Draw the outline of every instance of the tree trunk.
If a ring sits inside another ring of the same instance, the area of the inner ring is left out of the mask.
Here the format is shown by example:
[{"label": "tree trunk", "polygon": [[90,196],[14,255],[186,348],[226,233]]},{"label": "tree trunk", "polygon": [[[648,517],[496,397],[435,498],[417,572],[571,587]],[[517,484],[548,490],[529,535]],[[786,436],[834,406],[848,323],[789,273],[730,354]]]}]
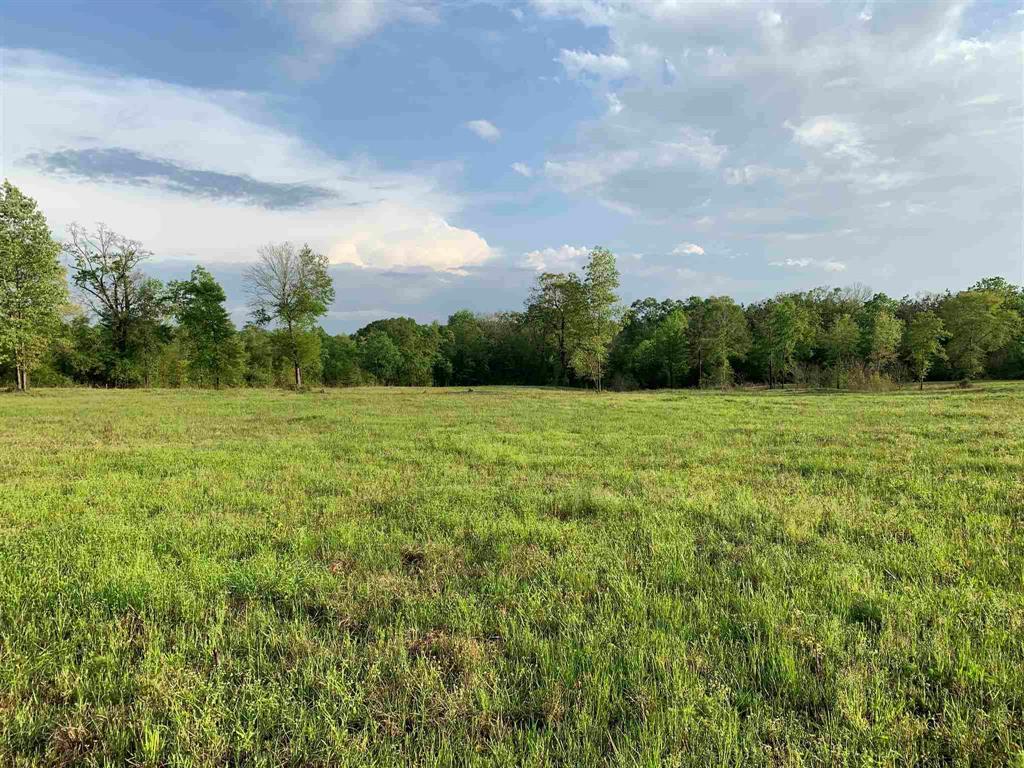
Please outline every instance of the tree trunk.
[{"label": "tree trunk", "polygon": [[924,377],[921,377],[919,380],[919,387],[920,391],[923,391],[923,387]]},{"label": "tree trunk", "polygon": [[24,391],[23,370],[20,364],[16,364],[16,389],[19,391]]},{"label": "tree trunk", "polygon": [[301,389],[302,385],[302,380],[301,367],[297,362],[294,366],[294,371],[295,383],[296,389]]}]

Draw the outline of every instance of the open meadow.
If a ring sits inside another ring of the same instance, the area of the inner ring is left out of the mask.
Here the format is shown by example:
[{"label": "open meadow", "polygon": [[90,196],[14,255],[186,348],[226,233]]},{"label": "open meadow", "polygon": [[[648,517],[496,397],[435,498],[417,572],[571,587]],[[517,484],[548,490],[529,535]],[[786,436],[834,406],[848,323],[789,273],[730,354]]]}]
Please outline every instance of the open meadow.
[{"label": "open meadow", "polygon": [[0,765],[389,766],[1024,765],[1024,383],[982,383],[968,390],[942,386],[877,394],[759,391],[612,394],[536,389],[355,389],[320,392],[52,390],[0,396]]}]

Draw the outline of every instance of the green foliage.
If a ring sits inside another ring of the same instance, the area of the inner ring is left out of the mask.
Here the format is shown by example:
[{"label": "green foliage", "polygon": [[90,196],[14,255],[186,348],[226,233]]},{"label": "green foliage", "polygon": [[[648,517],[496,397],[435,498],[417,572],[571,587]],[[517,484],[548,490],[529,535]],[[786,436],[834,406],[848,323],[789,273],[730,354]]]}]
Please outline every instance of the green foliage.
[{"label": "green foliage", "polygon": [[836,388],[840,387],[841,375],[856,359],[860,343],[861,332],[859,327],[850,314],[844,314],[838,317],[824,336],[824,346],[827,357],[835,372]]},{"label": "green foliage", "polygon": [[468,310],[461,310],[451,315],[446,325],[446,331],[441,343],[440,356],[448,361],[450,373],[447,379],[440,383],[458,386],[486,384],[489,380],[492,346],[483,322]]},{"label": "green foliage", "polygon": [[796,297],[787,295],[766,302],[766,310],[758,329],[757,345],[768,365],[768,382],[771,387],[777,384],[784,385],[787,377],[793,373],[800,352],[809,348],[815,336],[814,318],[803,302]]},{"label": "green foliage", "polygon": [[536,328],[546,347],[551,351],[550,358],[554,373],[554,384],[567,385],[572,371],[571,362],[581,341],[583,316],[586,311],[586,295],[583,283],[576,274],[544,273],[538,277],[527,302],[527,322]]},{"label": "green foliage", "polygon": [[689,322],[689,350],[690,362],[696,369],[698,385],[725,386],[731,384],[733,379],[732,363],[744,357],[750,348],[751,342],[750,335],[742,308],[729,297],[719,296],[706,299],[691,298],[686,305]]},{"label": "green foliage", "polygon": [[1022,317],[1013,307],[1006,294],[991,290],[970,290],[959,293],[943,302],[940,314],[949,336],[946,351],[952,365],[966,379],[976,378],[983,372],[987,355],[999,349],[1021,332]]},{"label": "green foliage", "polygon": [[967,392],[949,387],[848,397],[830,393],[681,391],[589,397],[546,389],[451,391],[352,389],[298,396],[283,391],[40,391],[32,399],[0,395],[0,765],[7,766],[702,766],[1013,766],[1024,746],[1023,535],[1019,515],[1024,459],[1024,384],[984,383]]},{"label": "green foliage", "polygon": [[293,370],[295,387],[303,387],[302,373],[305,362],[312,359],[319,362],[319,354],[312,356],[310,351],[314,342],[310,337],[315,331],[316,319],[325,314],[335,295],[326,256],[316,253],[306,244],[297,253],[292,243],[270,244],[260,247],[257,263],[246,271],[246,281],[250,295],[253,319],[256,325],[277,324],[281,331]]},{"label": "green foliage", "polygon": [[57,258],[61,248],[51,237],[47,224],[35,201],[5,179],[0,189],[0,363],[10,361],[15,368],[17,389],[28,389],[31,370],[38,365],[60,328],[62,311],[68,301],[64,272]]},{"label": "green foliage", "polygon": [[946,335],[943,320],[931,311],[924,311],[917,314],[906,327],[903,344],[914,377],[922,386],[935,360],[947,356],[941,344]]},{"label": "green foliage", "polygon": [[357,331],[355,335],[357,342],[361,343],[373,336],[384,334],[391,342],[390,346],[375,338],[368,354],[373,366],[366,369],[383,383],[407,386],[430,386],[433,382],[435,364],[438,360],[442,338],[439,326],[435,325],[427,326],[421,325],[411,318],[400,317],[375,321]]},{"label": "green foliage", "polygon": [[167,287],[174,316],[178,324],[178,339],[185,361],[189,383],[200,386],[231,386],[237,384],[242,376],[244,349],[224,304],[226,297],[223,289],[205,268],[197,265],[192,272],[189,281],[174,281]]},{"label": "green foliage", "polygon": [[151,255],[139,242],[125,237],[100,224],[91,233],[74,223],[68,227],[69,237],[63,244],[64,253],[71,263],[71,279],[102,328],[104,377],[109,383],[120,387],[151,384],[159,351],[158,345],[171,337],[163,322],[166,311],[166,298],[159,281],[145,276],[139,269],[141,263]]},{"label": "green foliage", "polygon": [[684,309],[674,309],[657,324],[650,338],[640,344],[637,351],[639,358],[648,370],[657,368],[669,388],[679,386],[690,366],[689,356],[688,319]]},{"label": "green foliage", "polygon": [[359,361],[359,347],[352,337],[342,334],[330,336],[320,328],[322,383],[327,386],[350,386],[363,383],[363,375]]},{"label": "green foliage", "polygon": [[876,373],[880,373],[897,359],[899,346],[903,331],[903,324],[889,309],[883,309],[874,313],[871,319],[867,341],[867,361],[871,370]]},{"label": "green foliage", "polygon": [[584,267],[584,279],[582,283],[582,302],[576,319],[578,341],[570,357],[570,364],[577,374],[593,382],[598,390],[602,389],[603,377],[611,343],[619,327],[618,317],[619,311],[616,291],[619,285],[619,275],[614,256],[607,248],[597,247],[592,250],[587,263]]},{"label": "green foliage", "polygon": [[363,369],[373,376],[376,382],[385,385],[399,384],[403,360],[402,353],[389,334],[379,329],[374,329],[359,337],[360,360]]}]

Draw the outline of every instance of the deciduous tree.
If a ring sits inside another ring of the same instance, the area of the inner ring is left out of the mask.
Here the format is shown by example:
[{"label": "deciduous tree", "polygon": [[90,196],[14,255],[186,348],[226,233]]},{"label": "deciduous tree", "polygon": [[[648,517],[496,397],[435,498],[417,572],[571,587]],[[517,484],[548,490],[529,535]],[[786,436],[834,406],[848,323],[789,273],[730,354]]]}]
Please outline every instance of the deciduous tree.
[{"label": "deciduous tree", "polygon": [[732,361],[743,357],[750,348],[750,335],[743,309],[729,297],[717,296],[704,299],[693,297],[687,303],[687,313],[689,321],[689,352],[691,365],[696,366],[698,385],[702,387],[706,384],[725,385],[732,381]]},{"label": "deciduous tree", "polygon": [[932,311],[924,311],[917,314],[906,327],[903,343],[911,370],[922,390],[924,381],[935,360],[946,356],[942,346],[942,340],[945,336],[945,329],[942,319]]},{"label": "deciduous tree", "polygon": [[619,275],[613,254],[607,248],[597,247],[592,250],[584,271],[584,279],[582,283],[582,301],[576,318],[578,342],[570,361],[576,373],[594,382],[599,392],[602,388],[603,375],[611,343],[618,328],[618,297],[616,293],[619,283]]},{"label": "deciduous tree", "polygon": [[1022,321],[1021,316],[1009,306],[1005,294],[990,290],[968,290],[957,294],[943,303],[940,315],[949,334],[946,350],[952,365],[966,379],[974,379],[983,372],[986,356],[1003,345],[1018,332]]},{"label": "deciduous tree", "polygon": [[68,301],[64,272],[58,258],[60,247],[52,238],[44,217],[37,207],[36,201],[25,195],[6,179],[0,189],[0,363],[5,359],[12,361],[15,369],[17,390],[28,390],[31,371],[41,358],[61,325],[61,311]]},{"label": "deciduous tree", "polygon": [[179,337],[190,381],[197,384],[211,384],[215,387],[237,383],[242,373],[244,350],[235,328],[225,307],[226,295],[222,287],[204,267],[196,266],[188,281],[175,281],[169,284],[168,289],[172,311],[178,324]]},{"label": "deciduous tree", "polygon": [[847,369],[857,357],[860,342],[861,330],[850,314],[844,314],[837,318],[829,330],[825,333],[823,341],[826,353],[835,373],[835,383],[837,390],[841,385],[841,378],[843,371]]},{"label": "deciduous tree", "polygon": [[87,305],[99,320],[106,342],[106,365],[108,379],[117,385],[126,385],[145,379],[146,361],[162,315],[160,283],[152,278],[146,279],[138,266],[151,255],[140,243],[112,231],[103,224],[98,224],[93,233],[74,223],[68,227],[69,238],[63,242],[64,254],[70,262],[72,283],[79,289]]},{"label": "deciduous tree", "polygon": [[301,336],[312,332],[317,318],[325,314],[335,295],[326,257],[316,253],[307,245],[298,251],[288,242],[279,244],[268,244],[259,249],[257,263],[248,269],[245,276],[254,320],[258,325],[277,323],[281,328],[293,369],[295,386],[299,389],[302,385],[303,344]]}]

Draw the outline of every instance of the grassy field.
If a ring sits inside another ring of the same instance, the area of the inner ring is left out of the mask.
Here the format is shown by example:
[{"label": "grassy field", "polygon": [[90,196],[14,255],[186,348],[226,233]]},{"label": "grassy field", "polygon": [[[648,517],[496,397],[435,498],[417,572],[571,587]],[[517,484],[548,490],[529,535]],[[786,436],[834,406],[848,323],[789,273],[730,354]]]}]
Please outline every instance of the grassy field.
[{"label": "grassy field", "polygon": [[535,390],[353,390],[303,394],[257,391],[52,391],[0,396],[0,765],[566,765],[1024,765],[1024,384],[872,394],[663,392],[625,395]]}]

